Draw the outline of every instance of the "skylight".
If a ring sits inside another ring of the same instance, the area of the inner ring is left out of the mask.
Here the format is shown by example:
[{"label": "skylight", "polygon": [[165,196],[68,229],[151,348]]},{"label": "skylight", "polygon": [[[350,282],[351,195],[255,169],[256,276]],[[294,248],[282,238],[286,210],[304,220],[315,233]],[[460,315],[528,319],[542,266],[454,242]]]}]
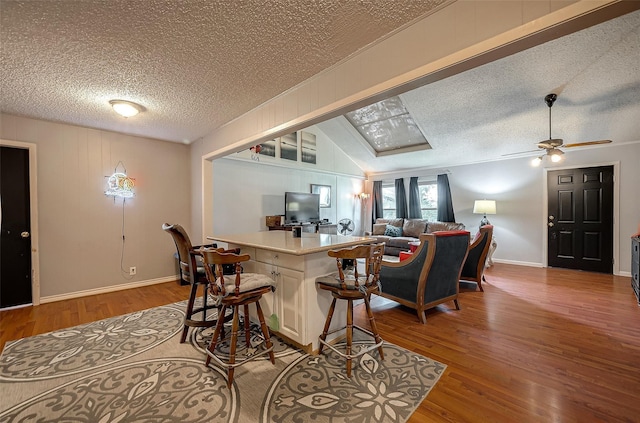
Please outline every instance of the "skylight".
[{"label": "skylight", "polygon": [[420,150],[431,149],[431,147],[420,129],[411,116],[398,96],[395,96],[345,114],[345,116],[375,151],[377,156],[396,154]]}]

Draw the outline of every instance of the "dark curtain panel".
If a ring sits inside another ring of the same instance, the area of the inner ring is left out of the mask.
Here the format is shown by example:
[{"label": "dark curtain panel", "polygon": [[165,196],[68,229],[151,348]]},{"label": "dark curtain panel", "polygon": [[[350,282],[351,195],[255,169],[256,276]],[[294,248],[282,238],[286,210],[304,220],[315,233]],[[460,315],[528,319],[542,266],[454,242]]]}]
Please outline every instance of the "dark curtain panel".
[{"label": "dark curtain panel", "polygon": [[396,218],[408,218],[407,207],[407,203],[403,177],[395,180],[396,209]]},{"label": "dark curtain panel", "polygon": [[422,218],[421,209],[420,199],[419,194],[418,177],[410,177],[409,194],[409,205],[408,218]]},{"label": "dark curtain panel", "polygon": [[437,220],[443,222],[455,222],[455,219],[451,194],[449,184],[448,177],[445,173],[437,176],[438,205]]},{"label": "dark curtain panel", "polygon": [[383,217],[383,212],[382,189],[382,181],[373,181],[373,206],[372,215],[373,219],[372,222],[375,223],[376,219]]}]

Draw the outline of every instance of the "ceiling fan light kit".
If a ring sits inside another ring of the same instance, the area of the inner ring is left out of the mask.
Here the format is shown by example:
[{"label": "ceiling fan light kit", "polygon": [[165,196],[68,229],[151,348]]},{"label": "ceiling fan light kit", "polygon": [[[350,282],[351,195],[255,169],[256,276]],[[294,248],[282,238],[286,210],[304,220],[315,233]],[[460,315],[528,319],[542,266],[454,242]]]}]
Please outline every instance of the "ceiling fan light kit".
[{"label": "ceiling fan light kit", "polygon": [[546,154],[534,158],[530,161],[532,166],[540,166],[545,156],[549,156],[551,161],[554,163],[558,163],[564,160],[564,152],[559,147],[568,148],[590,145],[611,143],[611,140],[604,140],[590,141],[571,144],[564,144],[562,139],[558,138],[552,138],[551,125],[552,118],[551,109],[557,98],[557,94],[551,93],[545,96],[544,100],[549,109],[549,140],[542,141],[537,144],[538,148],[546,150]]}]

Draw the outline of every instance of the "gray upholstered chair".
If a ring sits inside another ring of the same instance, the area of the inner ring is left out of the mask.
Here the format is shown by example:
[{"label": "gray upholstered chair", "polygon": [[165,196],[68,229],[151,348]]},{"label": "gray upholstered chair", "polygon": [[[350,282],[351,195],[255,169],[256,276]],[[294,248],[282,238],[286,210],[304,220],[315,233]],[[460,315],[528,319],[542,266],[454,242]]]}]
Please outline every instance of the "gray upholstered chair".
[{"label": "gray upholstered chair", "polygon": [[486,264],[487,255],[490,248],[493,234],[493,225],[485,225],[480,228],[478,233],[470,245],[468,254],[463,266],[461,274],[461,281],[468,281],[475,282],[480,290],[483,291],[482,282],[486,280],[484,276],[484,271]]},{"label": "gray upholstered chair", "polygon": [[468,231],[442,231],[429,234],[420,234],[420,244],[415,252],[407,259],[400,262],[393,262],[383,261],[380,272],[380,280],[382,287],[381,296],[415,309],[421,322],[426,323],[426,310],[447,301],[453,301],[457,310],[459,308],[458,299],[460,274],[468,251],[470,236]]}]

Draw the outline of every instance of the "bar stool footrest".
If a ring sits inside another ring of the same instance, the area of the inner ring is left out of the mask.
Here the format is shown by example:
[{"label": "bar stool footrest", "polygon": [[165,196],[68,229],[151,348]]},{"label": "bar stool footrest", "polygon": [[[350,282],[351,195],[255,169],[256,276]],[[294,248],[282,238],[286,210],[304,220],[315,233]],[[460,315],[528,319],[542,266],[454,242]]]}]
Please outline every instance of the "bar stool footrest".
[{"label": "bar stool footrest", "polygon": [[[339,350],[335,347],[329,342],[323,340],[319,337],[319,342],[333,351],[342,357],[351,359],[359,357],[371,351],[379,348],[384,344],[384,340],[382,340],[376,344],[372,344],[368,347],[362,350],[356,354],[347,354]],[[374,338],[376,337],[372,332],[366,329],[359,326],[354,325],[353,328],[358,330]],[[342,327],[328,332],[327,336],[334,333],[341,331],[346,330],[346,327]],[[364,343],[361,341],[356,341],[351,343],[353,345],[361,345]]]}]

